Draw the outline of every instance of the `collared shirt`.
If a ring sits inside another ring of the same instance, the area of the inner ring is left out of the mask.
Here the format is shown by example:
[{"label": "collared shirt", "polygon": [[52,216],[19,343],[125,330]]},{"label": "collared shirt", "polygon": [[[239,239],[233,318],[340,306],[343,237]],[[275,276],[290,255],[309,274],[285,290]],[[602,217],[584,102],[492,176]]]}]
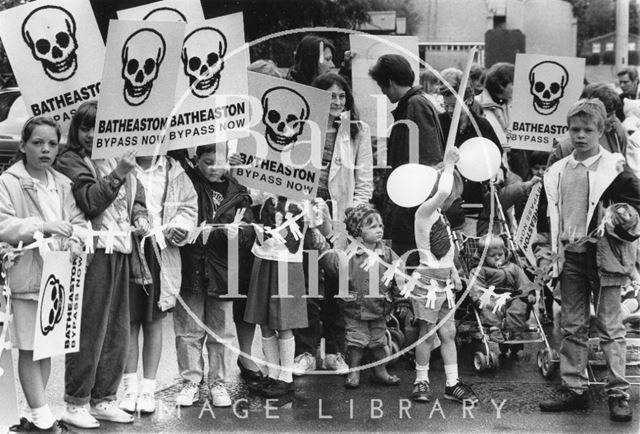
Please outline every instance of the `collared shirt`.
[{"label": "collared shirt", "polygon": [[574,170],[580,163],[585,167],[589,168],[590,167],[601,158],[602,154],[602,148],[600,147],[597,154],[582,161],[575,160],[575,151],[571,153],[568,163]]},{"label": "collared shirt", "polygon": [[167,159],[163,155],[157,159],[155,164],[144,170],[138,163],[135,168],[136,172],[136,176],[145,189],[146,205],[151,219],[150,223],[152,227],[158,227],[162,225],[162,213],[163,209],[162,202],[164,195],[166,184]]}]

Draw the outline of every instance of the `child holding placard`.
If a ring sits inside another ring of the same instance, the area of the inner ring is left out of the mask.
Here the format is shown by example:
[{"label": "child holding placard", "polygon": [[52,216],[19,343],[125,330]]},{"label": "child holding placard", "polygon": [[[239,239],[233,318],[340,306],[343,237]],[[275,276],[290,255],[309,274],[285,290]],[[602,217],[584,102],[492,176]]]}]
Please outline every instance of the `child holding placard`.
[{"label": "child holding placard", "polygon": [[[31,118],[23,126],[19,150],[21,159],[0,175],[0,240],[15,246],[21,242],[27,244],[33,242],[38,232],[52,238],[51,250],[70,250],[73,256],[82,253],[82,240],[77,237],[76,228],[89,229],[83,212],[77,206],[71,191],[71,180],[50,167],[57,155],[61,131],[59,126],[52,118],[41,116]],[[31,410],[31,420],[22,417],[20,425],[12,427],[10,431],[25,431],[70,432],[63,423],[56,420],[46,402],[45,389],[49,378],[51,365],[50,358],[34,361],[33,356],[39,291],[42,277],[43,260],[37,248],[23,251],[20,259],[7,273],[7,280],[12,292],[13,319],[10,324],[13,347],[19,350],[18,368],[20,381],[28,404]]]},{"label": "child holding placard", "polygon": [[[79,106],[70,124],[68,147],[57,159],[56,168],[73,180],[73,195],[79,207],[91,221],[94,230],[102,232],[97,240],[95,252],[85,274],[85,288],[82,306],[82,317],[91,319],[81,323],[79,352],[67,354],[65,365],[65,401],[67,405],[63,421],[82,428],[96,428],[100,425],[97,419],[120,423],[133,423],[133,416],[120,409],[115,402],[117,390],[122,377],[126,360],[130,330],[129,317],[129,257],[132,252],[131,225],[135,225],[135,233],[143,235],[149,232],[149,226],[143,188],[131,172],[135,166],[135,151],[130,151],[119,159],[99,160],[90,160],[97,109],[97,101],[88,101]],[[87,410],[87,403],[91,403],[91,408]]]}]

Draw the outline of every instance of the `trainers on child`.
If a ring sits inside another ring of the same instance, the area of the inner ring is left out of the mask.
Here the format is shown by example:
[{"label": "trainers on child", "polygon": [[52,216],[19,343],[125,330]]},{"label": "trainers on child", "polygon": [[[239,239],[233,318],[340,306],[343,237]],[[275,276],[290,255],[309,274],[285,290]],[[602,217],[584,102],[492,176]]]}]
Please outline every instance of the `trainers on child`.
[{"label": "trainers on child", "polygon": [[136,406],[137,394],[133,391],[128,391],[124,393],[123,399],[120,402],[119,407],[123,410],[127,412],[132,413],[136,411]]},{"label": "trainers on child", "polygon": [[95,428],[99,428],[100,424],[98,420],[91,415],[85,406],[74,405],[72,404],[67,404],[66,408],[62,416],[61,420],[66,423],[81,428],[90,429]]},{"label": "trainers on child", "polygon": [[232,405],[230,397],[226,389],[223,385],[219,383],[214,383],[210,389],[213,406],[218,407],[228,407]]},{"label": "trainers on child", "polygon": [[143,392],[138,396],[137,401],[137,408],[138,412],[147,414],[155,412],[156,406],[155,398],[153,393],[147,392]]},{"label": "trainers on child", "polygon": [[176,404],[180,406],[187,407],[192,405],[199,400],[199,387],[198,383],[190,381],[185,383],[176,398]]},{"label": "trainers on child", "polygon": [[462,403],[466,401],[475,404],[477,403],[478,399],[471,387],[459,380],[454,386],[449,387],[445,387],[444,398]]},{"label": "trainers on child", "polygon": [[346,372],[350,369],[344,359],[343,355],[340,352],[335,354],[327,354],[324,359],[322,365],[322,369],[336,371],[340,374],[348,373]]},{"label": "trainers on child", "polygon": [[305,353],[298,355],[294,360],[294,364],[292,373],[296,376],[300,376],[304,374],[309,371],[314,371],[316,368],[316,358],[309,353],[305,352]]},{"label": "trainers on child", "polygon": [[89,413],[97,419],[118,423],[133,423],[134,419],[132,415],[122,410],[116,405],[115,401],[103,401],[90,407]]},{"label": "trainers on child", "polygon": [[419,381],[414,384],[411,396],[412,400],[419,402],[429,402],[431,398],[431,393],[430,386],[428,381]]}]

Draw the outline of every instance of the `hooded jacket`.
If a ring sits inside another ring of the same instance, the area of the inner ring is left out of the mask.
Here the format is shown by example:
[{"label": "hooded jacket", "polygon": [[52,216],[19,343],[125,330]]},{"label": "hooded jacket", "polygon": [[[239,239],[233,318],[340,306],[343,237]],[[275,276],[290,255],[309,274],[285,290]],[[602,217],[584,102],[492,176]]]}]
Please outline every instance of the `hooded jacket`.
[{"label": "hooded jacket", "polygon": [[[36,231],[42,231],[44,216],[37,195],[34,182],[26,170],[23,162],[19,161],[6,170],[0,177],[0,240],[15,246],[21,241],[26,244],[33,242],[33,236]],[[23,251],[20,261],[7,271],[8,284],[11,289],[13,297],[17,299],[37,300],[40,289],[43,261],[37,248]],[[74,234],[71,238],[82,243],[82,237],[77,237],[77,232],[90,228],[82,210],[76,204],[71,189],[72,183],[67,177],[50,168],[47,172],[52,175],[60,198],[62,220],[70,222],[74,227]]]}]

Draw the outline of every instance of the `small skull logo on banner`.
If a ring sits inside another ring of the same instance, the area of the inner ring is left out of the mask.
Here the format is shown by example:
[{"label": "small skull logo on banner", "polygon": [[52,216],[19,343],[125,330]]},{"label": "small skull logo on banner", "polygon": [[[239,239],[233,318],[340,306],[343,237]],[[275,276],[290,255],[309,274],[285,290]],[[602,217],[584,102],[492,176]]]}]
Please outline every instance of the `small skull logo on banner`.
[{"label": "small skull logo on banner", "polygon": [[542,115],[551,115],[557,110],[560,100],[564,95],[564,91],[567,85],[569,79],[569,75],[565,67],[558,63],[553,61],[543,61],[533,66],[529,72],[530,92],[533,97],[533,105],[536,112]]},{"label": "small skull logo on banner", "polygon": [[59,280],[51,273],[46,282],[42,294],[40,320],[40,328],[43,335],[46,335],[53,330],[56,325],[61,321],[63,315],[64,307],[65,291]]},{"label": "small skull logo on banner", "polygon": [[78,47],[76,36],[76,23],[73,16],[64,8],[56,6],[43,6],[32,11],[22,23],[22,37],[31,50],[34,59],[41,63],[47,76],[56,81],[64,81],[73,76],[77,69],[77,55],[76,51]]},{"label": "small skull logo on banner", "polygon": [[124,81],[123,94],[126,102],[132,106],[137,106],[145,102],[150,95],[154,81],[157,79],[160,66],[164,58],[166,47],[165,41],[160,33],[152,29],[144,28],[136,31],[127,38],[122,50],[122,77]]},{"label": "small skull logo on banner", "polygon": [[167,7],[163,7],[154,9],[147,14],[142,20],[157,21],[166,21],[187,22],[186,18],[181,12],[176,9]]},{"label": "small skull logo on banner", "polygon": [[205,98],[214,94],[219,87],[220,79],[220,74],[224,67],[224,59],[227,49],[227,41],[225,36],[217,29],[210,27],[199,28],[190,33],[184,40],[181,59],[184,67],[184,73],[188,76],[190,85],[191,92],[196,96],[200,98]]},{"label": "small skull logo on banner", "polygon": [[266,127],[266,141],[271,148],[279,152],[283,152],[297,141],[299,136],[303,131],[304,123],[309,119],[309,105],[305,98],[297,92],[289,88],[283,87],[275,87],[266,91],[263,95],[261,101],[263,109],[263,114],[262,121]]}]

